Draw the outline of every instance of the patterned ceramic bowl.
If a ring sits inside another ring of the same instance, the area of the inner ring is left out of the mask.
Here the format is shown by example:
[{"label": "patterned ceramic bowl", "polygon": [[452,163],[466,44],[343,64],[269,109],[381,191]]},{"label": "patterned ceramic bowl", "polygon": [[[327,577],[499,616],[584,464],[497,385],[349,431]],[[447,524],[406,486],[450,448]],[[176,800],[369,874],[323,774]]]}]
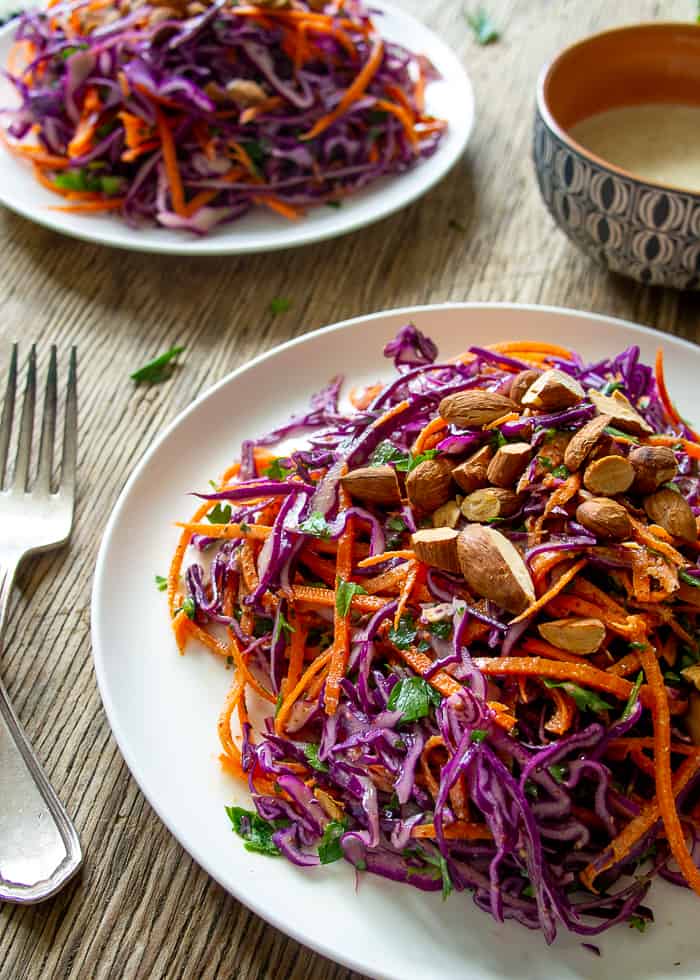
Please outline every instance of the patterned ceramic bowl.
[{"label": "patterned ceramic bowl", "polygon": [[632,26],[594,35],[564,50],[543,70],[538,84],[534,139],[534,160],[541,194],[554,219],[576,245],[604,267],[644,283],[687,289],[700,289],[700,194],[644,180],[595,156],[571,137],[570,130],[577,122],[593,114],[621,106],[653,103],[700,105],[700,27],[692,24],[661,23]]}]

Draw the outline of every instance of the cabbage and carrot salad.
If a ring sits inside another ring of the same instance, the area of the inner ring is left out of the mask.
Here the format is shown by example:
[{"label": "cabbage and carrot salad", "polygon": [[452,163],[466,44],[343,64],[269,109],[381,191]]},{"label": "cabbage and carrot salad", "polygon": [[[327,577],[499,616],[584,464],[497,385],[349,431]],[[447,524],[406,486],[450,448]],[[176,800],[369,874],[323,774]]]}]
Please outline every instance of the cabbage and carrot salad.
[{"label": "cabbage and carrot salad", "polygon": [[[343,858],[357,869],[428,891],[471,891],[477,905],[499,920],[514,919],[554,940],[558,926],[590,938],[623,921],[641,929],[654,918],[644,899],[656,876],[700,892],[700,648],[699,439],[668,399],[661,350],[654,370],[640,362],[637,346],[593,364],[554,344],[519,341],[472,348],[456,360],[438,361],[435,344],[409,323],[384,350],[397,366],[393,381],[349,393],[353,409],[340,407],[340,377],[313,398],[309,411],[267,435],[244,443],[240,455],[182,530],[167,581],[172,626],[180,649],[196,638],[235,670],[218,726],[224,768],[249,786],[256,810],[230,807],[227,814],[248,848],[310,868]],[[281,440],[301,448],[280,451]]]},{"label": "cabbage and carrot salad", "polygon": [[64,199],[58,210],[89,213],[116,212],[135,228],[150,223],[204,235],[214,226],[233,221],[259,205],[294,220],[314,205],[341,206],[344,199],[383,176],[400,174],[436,150],[446,125],[426,112],[426,86],[437,76],[427,58],[381,38],[381,30],[359,0],[268,0],[255,4],[203,0],[142,3],[137,0],[51,0],[48,9],[22,14],[6,72],[21,99],[19,109],[5,112],[4,143],[32,166],[38,182]]}]

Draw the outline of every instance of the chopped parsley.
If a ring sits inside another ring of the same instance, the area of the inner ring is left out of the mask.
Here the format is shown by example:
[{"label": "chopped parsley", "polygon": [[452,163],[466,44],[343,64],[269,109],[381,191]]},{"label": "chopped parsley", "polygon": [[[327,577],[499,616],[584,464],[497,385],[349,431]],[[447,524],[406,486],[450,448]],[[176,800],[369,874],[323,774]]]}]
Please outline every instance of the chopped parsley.
[{"label": "chopped parsley", "polygon": [[587,690],[574,683],[568,681],[562,682],[556,682],[545,678],[543,681],[546,687],[551,688],[561,688],[572,697],[579,710],[589,710],[595,712],[599,712],[612,709],[612,705],[600,697],[596,692]]},{"label": "chopped parsley", "polygon": [[681,569],[679,572],[679,578],[687,584],[700,589],[700,579],[688,574],[688,573]]},{"label": "chopped parsley", "polygon": [[645,931],[647,925],[647,921],[639,915],[631,915],[628,921],[630,927],[635,929],[642,933]]},{"label": "chopped parsley", "polygon": [[421,463],[438,455],[438,449],[427,450],[415,456],[400,449],[387,440],[377,446],[370,459],[370,465],[377,466],[393,463],[398,472],[410,472]]},{"label": "chopped parsley", "polygon": [[474,35],[474,40],[481,46],[485,46],[497,42],[501,35],[494,25],[489,14],[483,7],[479,7],[472,13],[465,11],[465,18]]},{"label": "chopped parsley", "polygon": [[307,519],[300,524],[300,530],[307,534],[317,537],[325,538],[329,538],[331,532],[328,523],[323,515],[318,511],[314,511]]},{"label": "chopped parsley", "polygon": [[438,707],[442,700],[441,695],[422,678],[418,677],[409,677],[401,680],[393,687],[387,705],[388,710],[403,712],[399,723],[407,723],[416,721],[429,715],[431,705]]},{"label": "chopped parsley", "polygon": [[417,630],[413,619],[410,615],[405,615],[400,618],[398,626],[390,629],[388,636],[390,641],[399,649],[406,650],[414,643],[417,637]]},{"label": "chopped parsley", "polygon": [[280,607],[277,613],[273,636],[273,644],[279,637],[283,629],[288,635],[295,632],[295,628],[286,619]]},{"label": "chopped parsley", "polygon": [[167,578],[159,575],[155,575],[155,580],[156,588],[160,591],[165,591],[167,588]]},{"label": "chopped parsley", "polygon": [[184,600],[183,604],[176,610],[176,614],[182,611],[189,619],[194,620],[196,611],[196,606],[194,598],[191,596],[187,596]]},{"label": "chopped parsley", "polygon": [[75,45],[70,45],[58,52],[58,56],[63,60],[66,60],[75,54],[82,50],[88,50],[88,44],[77,44]]},{"label": "chopped parsley", "polygon": [[289,299],[282,297],[276,297],[271,300],[269,306],[270,312],[274,315],[285,313],[291,308],[291,302]]},{"label": "chopped parsley", "polygon": [[318,847],[318,854],[321,864],[327,864],[335,862],[343,857],[343,853],[340,841],[342,836],[347,831],[347,818],[340,821],[332,820],[326,826],[320,843]]},{"label": "chopped parsley", "polygon": [[631,434],[622,431],[612,426],[606,426],[604,432],[614,438],[622,438],[623,440],[639,444],[639,439]]},{"label": "chopped parsley", "polygon": [[624,721],[628,719],[631,715],[638,699],[639,693],[643,680],[643,671],[640,671],[637,676],[621,716],[621,720]]},{"label": "chopped parsley", "polygon": [[318,755],[319,749],[319,745],[314,743],[306,743],[303,747],[304,753],[311,767],[316,770],[322,772],[327,772],[329,768],[327,764],[319,760]]},{"label": "chopped parsley", "polygon": [[616,390],[620,390],[624,387],[624,383],[620,381],[607,381],[600,390],[602,394],[608,396],[613,394]]},{"label": "chopped parsley", "polygon": [[403,460],[396,463],[396,469],[401,472],[410,472],[422,463],[426,461],[435,458],[438,454],[438,449],[429,449],[417,455],[418,456],[409,455]]},{"label": "chopped parsley", "polygon": [[488,735],[488,731],[483,729],[473,729],[470,733],[470,741],[474,743],[479,743],[485,740]]},{"label": "chopped parsley", "polygon": [[280,692],[276,700],[275,709],[275,718],[277,717],[284,701],[282,692]]},{"label": "chopped parsley", "polygon": [[82,168],[63,171],[54,175],[53,181],[56,186],[64,190],[71,191],[99,193],[110,195],[118,194],[124,186],[124,178],[107,175],[101,175],[87,168]]},{"label": "chopped parsley", "polygon": [[408,530],[407,526],[402,518],[397,516],[392,516],[387,521],[387,528],[391,530],[396,532],[400,532]]},{"label": "chopped parsley", "polygon": [[350,610],[353,597],[359,594],[367,594],[365,589],[360,585],[356,583],[343,580],[339,578],[337,582],[336,591],[336,609],[339,616],[343,617],[347,616]]},{"label": "chopped parsley", "polygon": [[151,384],[161,383],[171,375],[174,366],[171,362],[181,353],[186,349],[182,346],[176,346],[150,361],[130,375],[131,379],[137,383],[144,382]]},{"label": "chopped parsley", "polygon": [[550,458],[546,456],[538,455],[537,459],[540,464],[547,469],[550,470],[553,468],[553,462]]},{"label": "chopped parsley", "polygon": [[492,434],[491,441],[492,448],[496,450],[507,444],[507,440],[503,434],[499,429],[495,429]]},{"label": "chopped parsley", "polygon": [[570,472],[566,466],[562,464],[556,467],[551,471],[553,476],[560,479],[566,479],[570,476]]},{"label": "chopped parsley", "polygon": [[275,481],[284,481],[294,472],[294,468],[289,468],[282,465],[282,458],[278,457],[273,460],[263,471],[263,475]]},{"label": "chopped parsley", "polygon": [[548,771],[554,780],[559,783],[563,782],[567,774],[567,768],[564,764],[556,763],[548,766]]},{"label": "chopped parsley", "polygon": [[431,633],[441,639],[448,639],[452,631],[452,622],[449,620],[438,620],[440,621],[433,622],[428,625],[428,628]]},{"label": "chopped parsley", "polygon": [[217,502],[216,506],[206,515],[208,521],[212,524],[227,524],[230,522],[232,510],[231,505],[227,504],[222,506],[221,502]]},{"label": "chopped parsley", "polygon": [[271,856],[278,856],[281,852],[272,839],[273,834],[278,827],[259,816],[256,812],[234,806],[224,808],[232,824],[233,830],[245,841],[244,846],[246,850]]}]

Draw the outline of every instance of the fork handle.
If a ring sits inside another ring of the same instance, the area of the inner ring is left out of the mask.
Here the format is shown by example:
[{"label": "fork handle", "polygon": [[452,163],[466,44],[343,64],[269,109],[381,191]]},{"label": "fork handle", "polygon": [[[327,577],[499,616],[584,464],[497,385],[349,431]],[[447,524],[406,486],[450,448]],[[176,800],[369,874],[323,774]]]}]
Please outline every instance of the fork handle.
[{"label": "fork handle", "polygon": [[[41,767],[15,714],[4,686],[0,680],[0,901],[28,904],[39,902],[55,894],[78,870],[82,862],[81,846],[76,831]],[[2,634],[19,557],[0,563],[0,640]]]}]

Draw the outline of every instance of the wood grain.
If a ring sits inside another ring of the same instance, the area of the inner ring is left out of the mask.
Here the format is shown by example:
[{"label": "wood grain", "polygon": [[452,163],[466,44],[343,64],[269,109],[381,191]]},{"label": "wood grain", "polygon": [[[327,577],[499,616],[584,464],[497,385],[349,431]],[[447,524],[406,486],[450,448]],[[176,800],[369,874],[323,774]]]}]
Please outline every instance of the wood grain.
[{"label": "wood grain", "polygon": [[[0,907],[0,978],[273,978],[277,980],[344,980],[357,975],[334,965],[271,928],[228,895],[195,865],[153,814],[128,773],[110,733],[95,685],[90,656],[89,613],[91,578],[102,527],[127,476],[158,432],[202,390],[260,351],[326,323],[382,308],[445,300],[499,300],[572,306],[631,319],[697,341],[699,297],[643,287],[605,274],[575,250],[555,228],[538,198],[530,157],[534,86],[540,66],[563,45],[597,29],[643,19],[693,18],[695,5],[689,2],[577,0],[489,0],[487,8],[503,31],[501,43],[482,49],[472,43],[459,0],[403,2],[455,47],[471,74],[476,89],[477,125],[466,159],[421,202],[359,233],[292,252],[237,258],[185,259],[143,256],[94,247],[38,228],[6,211],[0,212],[0,370],[4,371],[11,341],[39,342],[44,366],[49,342],[80,350],[80,493],[75,532],[69,548],[28,564],[20,576],[0,668],[17,710],[56,789],[74,817],[87,855],[82,877],[40,908]],[[128,372],[177,341],[188,348],[183,366],[168,383],[149,389],[133,386]],[[273,317],[268,304],[278,295],[291,299],[291,311]]]}]

